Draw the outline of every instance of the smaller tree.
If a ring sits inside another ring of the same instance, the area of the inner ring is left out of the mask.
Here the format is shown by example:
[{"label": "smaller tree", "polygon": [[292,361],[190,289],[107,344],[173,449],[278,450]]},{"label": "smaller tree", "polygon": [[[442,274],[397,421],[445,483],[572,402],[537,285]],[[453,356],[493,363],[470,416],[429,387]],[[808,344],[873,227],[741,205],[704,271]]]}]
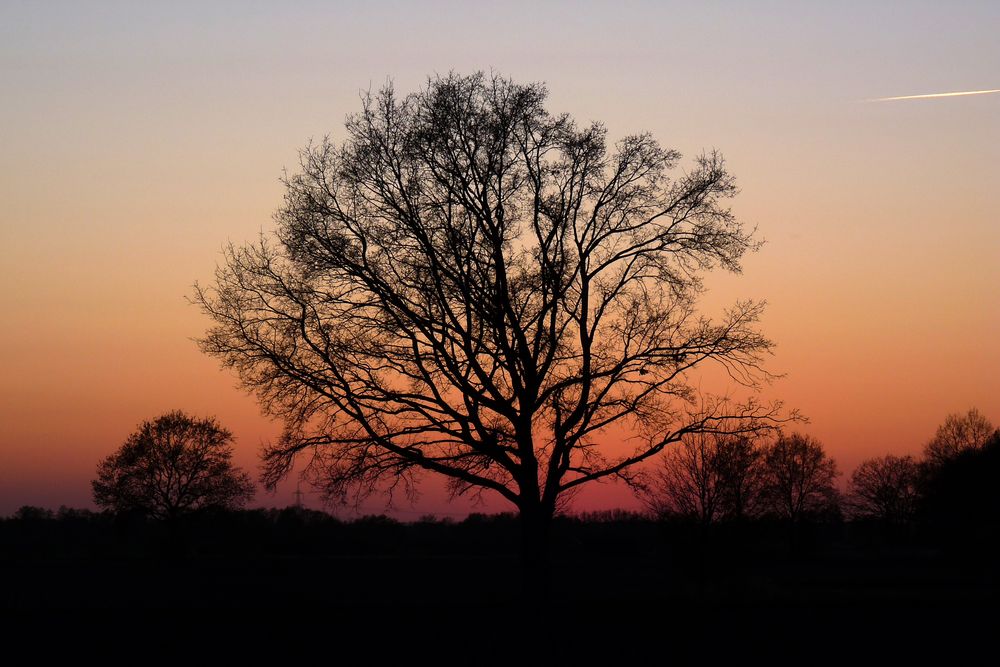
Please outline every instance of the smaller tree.
[{"label": "smaller tree", "polygon": [[762,451],[756,438],[744,435],[724,436],[720,440],[716,458],[716,464],[721,487],[721,498],[725,513],[728,518],[739,519],[755,515],[759,512],[764,480],[764,473]]},{"label": "smaller tree", "polygon": [[696,518],[703,523],[710,523],[717,519],[742,517],[753,512],[759,496],[761,479],[760,452],[751,436],[720,433],[699,433],[688,437],[663,457],[661,467],[656,471],[654,481],[645,498],[647,506],[657,515],[678,515]]},{"label": "smaller tree", "polygon": [[710,434],[700,433],[685,438],[662,458],[662,464],[656,472],[653,487],[647,496],[646,503],[657,516],[675,515],[694,518],[703,523],[711,523],[718,513],[721,492],[716,461],[718,440]]},{"label": "smaller tree", "polygon": [[136,511],[155,518],[172,519],[186,512],[204,508],[234,509],[244,505],[254,496],[254,485],[249,475],[231,464],[232,434],[211,418],[197,419],[178,410],[141,424],[137,431],[130,435],[120,449],[100,462],[97,477],[92,484],[94,501],[100,507],[118,512]]},{"label": "smaller tree", "polygon": [[924,467],[920,481],[920,516],[933,533],[954,546],[962,544],[969,546],[977,544],[990,548],[977,550],[984,555],[995,554],[1000,541],[1000,493],[996,482],[1000,477],[1000,432],[996,432],[980,447],[968,447],[935,467]]},{"label": "smaller tree", "polygon": [[924,455],[927,466],[936,468],[951,460],[964,451],[982,449],[994,434],[995,429],[988,419],[975,408],[971,408],[966,414],[949,414],[934,436],[925,446]]},{"label": "smaller tree", "polygon": [[764,492],[769,511],[796,522],[808,515],[824,514],[836,511],[840,504],[834,481],[838,473],[834,460],[827,456],[821,443],[808,435],[794,433],[780,436],[764,450],[765,473]]},{"label": "smaller tree", "polygon": [[858,518],[876,519],[892,524],[908,523],[913,517],[918,499],[919,465],[912,456],[901,457],[888,455],[864,460],[853,473],[849,482],[848,507],[852,515]]}]

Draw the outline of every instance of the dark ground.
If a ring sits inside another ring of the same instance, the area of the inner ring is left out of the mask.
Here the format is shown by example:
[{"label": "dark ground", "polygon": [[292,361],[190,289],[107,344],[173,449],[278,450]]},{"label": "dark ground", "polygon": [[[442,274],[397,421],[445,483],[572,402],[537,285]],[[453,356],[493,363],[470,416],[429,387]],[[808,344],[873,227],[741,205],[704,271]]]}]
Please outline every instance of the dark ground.
[{"label": "dark ground", "polygon": [[[291,509],[197,516],[173,526],[138,519],[65,512],[57,518],[25,517],[0,521],[0,605],[9,620],[2,626],[15,637],[33,630],[71,638],[81,650],[119,647],[133,640],[167,654],[197,637],[224,653],[233,645],[241,650],[324,655],[435,655],[444,663],[480,664],[519,654],[516,647],[537,643],[534,655],[626,658],[627,663],[688,656],[683,662],[713,663],[728,658],[753,655],[809,663],[858,658],[944,655],[952,659],[997,639],[998,569],[994,541],[923,535],[918,529],[834,522],[798,526],[762,521],[704,529],[684,523],[658,523],[623,514],[560,520],[555,527],[550,592],[524,601],[517,549],[517,525],[511,516],[475,517],[460,523],[422,522],[407,525],[376,517],[345,524],[324,515]],[[123,631],[108,645],[108,629]]]}]

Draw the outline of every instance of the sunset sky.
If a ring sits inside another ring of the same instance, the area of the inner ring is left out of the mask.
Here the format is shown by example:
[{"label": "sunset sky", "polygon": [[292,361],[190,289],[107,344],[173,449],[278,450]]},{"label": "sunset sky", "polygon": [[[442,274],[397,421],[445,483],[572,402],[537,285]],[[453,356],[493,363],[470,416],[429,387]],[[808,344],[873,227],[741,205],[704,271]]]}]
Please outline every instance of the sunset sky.
[{"label": "sunset sky", "polygon": [[[117,448],[138,423],[172,409],[216,417],[237,434],[237,463],[256,470],[258,449],[279,427],[260,416],[256,402],[192,342],[209,323],[187,300],[195,280],[209,281],[225,242],[243,242],[272,227],[271,214],[282,201],[281,170],[295,171],[298,150],[312,138],[342,139],[344,116],[360,109],[359,92],[392,79],[399,91],[414,91],[432,74],[493,69],[520,82],[545,81],[551,110],[605,123],[613,137],[646,130],[687,157],[717,147],[742,188],[732,208],[767,240],[738,276],[718,275],[708,280],[707,313],[743,297],[768,300],[762,330],[778,344],[768,369],[786,376],[767,391],[810,417],[802,429],[822,440],[846,477],[860,460],[873,455],[917,453],[946,415],[976,406],[997,425],[1000,412],[1000,93],[883,101],[879,98],[1000,89],[1000,2],[519,3],[236,3],[26,2],[0,1],[0,280],[0,516],[24,505],[91,507],[89,484],[98,460]],[[579,509],[637,505],[627,490],[606,485],[579,497]],[[449,504],[431,483],[423,499],[399,513],[465,513],[469,503]],[[290,504],[292,483],[256,504]],[[481,511],[511,509],[497,500]]]}]

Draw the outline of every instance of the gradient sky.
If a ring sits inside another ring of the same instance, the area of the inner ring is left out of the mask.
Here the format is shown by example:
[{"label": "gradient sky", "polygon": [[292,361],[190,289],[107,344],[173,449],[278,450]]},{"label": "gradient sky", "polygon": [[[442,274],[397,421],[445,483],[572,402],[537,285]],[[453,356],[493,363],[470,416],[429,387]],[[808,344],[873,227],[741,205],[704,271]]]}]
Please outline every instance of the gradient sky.
[{"label": "gradient sky", "polygon": [[[237,463],[255,469],[258,447],[279,430],[192,341],[208,323],[185,299],[194,280],[209,281],[223,243],[246,241],[268,227],[283,192],[278,177],[312,136],[342,138],[344,116],[359,109],[359,91],[393,79],[399,91],[414,91],[430,74],[491,68],[516,80],[547,82],[550,109],[605,122],[613,136],[646,130],[686,155],[717,147],[743,189],[732,207],[768,241],[737,276],[712,276],[708,311],[747,296],[769,301],[762,329],[779,344],[768,368],[788,375],[768,390],[812,419],[803,429],[821,439],[846,475],[865,456],[917,453],[947,414],[976,406],[997,424],[1000,415],[1000,94],[873,103],[872,98],[1000,88],[1000,3],[887,2],[577,3],[251,3],[14,2],[0,1],[0,314],[0,516],[23,504],[90,507],[89,483],[98,460],[118,447],[139,422],[174,408],[215,416],[238,435]],[[579,497],[579,509],[636,505],[627,491],[608,485]],[[399,513],[464,513],[468,503],[447,504],[432,483],[421,501]],[[257,504],[288,504],[294,484],[260,497]],[[483,511],[508,510],[499,500]]]}]

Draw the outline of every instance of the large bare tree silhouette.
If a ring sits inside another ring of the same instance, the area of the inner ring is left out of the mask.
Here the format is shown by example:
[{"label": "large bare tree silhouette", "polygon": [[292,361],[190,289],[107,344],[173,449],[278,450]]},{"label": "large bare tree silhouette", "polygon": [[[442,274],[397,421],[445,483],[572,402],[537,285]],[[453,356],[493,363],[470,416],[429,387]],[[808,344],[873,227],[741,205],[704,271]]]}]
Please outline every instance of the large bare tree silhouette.
[{"label": "large bare tree silhouette", "polygon": [[[696,392],[691,373],[716,363],[741,385],[755,389],[768,377],[760,364],[772,345],[756,328],[762,304],[739,301],[717,322],[698,314],[703,273],[715,267],[739,272],[741,256],[757,247],[750,231],[724,205],[737,191],[719,153],[707,153],[670,179],[681,157],[646,134],[626,137],[609,147],[605,128],[598,122],[581,128],[568,116],[545,111],[546,88],[481,74],[433,78],[417,93],[400,98],[391,85],[363,97],[363,110],[347,119],[344,143],[325,140],[301,152],[301,172],[286,178],[285,204],[276,215],[277,232],[245,247],[228,247],[213,285],[195,287],[195,300],[215,322],[200,344],[236,372],[268,412],[285,420],[285,434],[265,451],[265,480],[272,485],[291,471],[296,456],[308,452],[306,474],[335,499],[383,487],[410,489],[418,470],[446,475],[455,494],[494,492],[517,506],[524,529],[525,556],[529,564],[542,562],[549,523],[561,502],[584,484],[614,477],[635,484],[637,466],[690,433],[756,431],[777,417],[779,406],[753,400],[740,404]],[[625,452],[608,449],[609,431],[630,433]]]}]

